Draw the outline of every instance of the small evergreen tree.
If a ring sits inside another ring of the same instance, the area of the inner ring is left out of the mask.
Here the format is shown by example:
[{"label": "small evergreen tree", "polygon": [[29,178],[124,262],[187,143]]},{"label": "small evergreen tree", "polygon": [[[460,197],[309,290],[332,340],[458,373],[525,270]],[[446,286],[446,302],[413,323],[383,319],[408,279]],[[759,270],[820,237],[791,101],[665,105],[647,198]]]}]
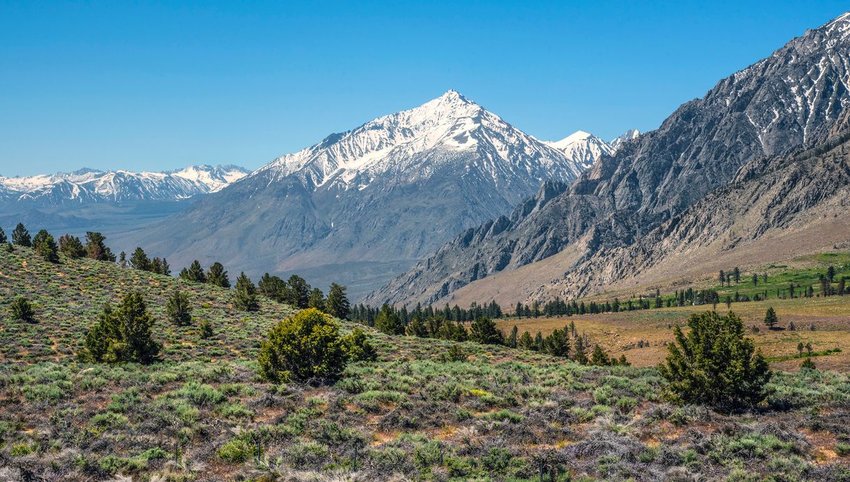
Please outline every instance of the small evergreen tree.
[{"label": "small evergreen tree", "polygon": [[660,368],[662,376],[668,381],[671,396],[678,401],[708,405],[721,410],[733,410],[754,406],[765,397],[765,386],[771,376],[768,364],[760,352],[756,352],[753,342],[744,336],[744,327],[740,319],[732,313],[722,316],[713,312],[692,315],[688,321],[689,330],[687,336],[678,325],[674,329],[675,343],[668,345],[669,352],[666,361]]},{"label": "small evergreen tree", "polygon": [[84,343],[84,351],[80,354],[81,358],[87,361],[111,363],[128,362],[135,362],[145,364],[153,363],[162,347],[153,339],[151,331],[153,321],[147,310],[146,305],[140,293],[130,293],[124,297],[121,304],[117,310],[113,310],[110,306],[106,305],[96,324],[92,326],[86,335]]},{"label": "small evergreen tree", "polygon": [[35,322],[35,313],[31,303],[30,303],[28,299],[22,296],[17,296],[11,304],[11,314],[13,319],[31,323]]},{"label": "small evergreen tree", "polygon": [[16,227],[12,233],[12,240],[13,244],[20,246],[28,247],[32,247],[32,242],[31,237],[27,229],[22,223],[18,223]]},{"label": "small evergreen tree", "polygon": [[519,341],[518,332],[518,328],[515,324],[512,328],[511,332],[506,341],[506,345],[512,348],[517,348]]},{"label": "small evergreen tree", "polygon": [[188,296],[177,289],[168,299],[166,307],[166,312],[170,321],[179,326],[190,325],[192,317]]},{"label": "small evergreen tree", "polygon": [[765,316],[764,320],[764,324],[770,329],[774,329],[776,325],[777,325],[779,321],[775,311],[772,307],[768,307]]},{"label": "small evergreen tree", "polygon": [[137,247],[131,256],[130,261],[130,266],[135,269],[143,271],[151,271],[151,262],[145,252],[141,247]]},{"label": "small evergreen tree", "polygon": [[490,318],[481,316],[475,319],[472,323],[470,329],[470,340],[483,344],[499,345],[504,343],[504,335],[497,327],[495,323]]},{"label": "small evergreen tree", "polygon": [[52,235],[50,235],[47,231],[42,229],[38,232],[33,240],[33,245],[36,253],[48,262],[55,263],[59,261],[57,245]]},{"label": "small evergreen tree", "polygon": [[270,331],[266,340],[262,343],[258,360],[261,374],[265,379],[274,382],[285,382],[291,380],[303,382],[311,380],[330,381],[337,379],[345,367],[348,357],[346,340],[340,335],[337,323],[329,316],[315,309],[305,309],[275,325]]},{"label": "small evergreen tree", "polygon": [[8,241],[7,237],[4,230],[1,227],[0,230],[0,244],[6,244]]},{"label": "small evergreen tree", "polygon": [[575,339],[575,353],[573,358],[576,362],[584,365],[588,363],[588,359],[586,353],[586,348],[584,340],[582,336],[577,336]]},{"label": "small evergreen tree", "polygon": [[299,308],[307,308],[308,306],[310,286],[304,279],[297,275],[292,275],[287,282],[289,299],[288,298],[288,303]]},{"label": "small evergreen tree", "polygon": [[189,281],[199,283],[206,283],[206,276],[202,267],[198,260],[194,260],[189,267],[183,269],[179,274],[179,278]]},{"label": "small evergreen tree", "polygon": [[230,288],[231,285],[228,276],[228,274],[223,265],[219,262],[214,262],[208,270],[206,278],[208,283],[225,288]]},{"label": "small evergreen tree", "polygon": [[536,348],[534,340],[528,331],[525,331],[520,337],[518,342],[518,346],[523,349],[528,350],[533,350]]},{"label": "small evergreen tree", "polygon": [[834,267],[835,266],[830,265],[827,270],[827,274],[826,276],[829,281],[829,282],[833,282],[835,277],[836,271]]},{"label": "small evergreen tree", "polygon": [[327,306],[327,312],[333,316],[340,319],[348,319],[351,309],[349,301],[346,294],[346,287],[333,282],[330,286],[326,304]]},{"label": "small evergreen tree", "polygon": [[383,333],[391,335],[399,335],[404,334],[405,328],[404,324],[394,310],[389,305],[385,303],[381,308],[375,320],[375,328]]},{"label": "small evergreen tree", "polygon": [[86,249],[79,238],[70,234],[65,234],[59,238],[59,251],[65,256],[70,259],[77,259],[86,256]]},{"label": "small evergreen tree", "polygon": [[602,348],[597,344],[596,344],[591,354],[590,363],[597,366],[604,366],[611,365],[611,360]]},{"label": "small evergreen tree", "polygon": [[570,348],[569,339],[566,330],[556,329],[545,339],[546,350],[550,355],[567,358],[569,356]]},{"label": "small evergreen tree", "polygon": [[321,289],[317,288],[313,288],[310,292],[308,299],[308,307],[311,308],[326,312],[325,300],[324,295]]},{"label": "small evergreen tree", "polygon": [[115,256],[105,244],[105,238],[100,232],[87,232],[86,237],[86,247],[87,257],[100,261],[115,262]]},{"label": "small evergreen tree", "polygon": [[245,311],[259,311],[259,305],[255,286],[243,271],[237,279],[235,290],[235,304],[238,309]]}]

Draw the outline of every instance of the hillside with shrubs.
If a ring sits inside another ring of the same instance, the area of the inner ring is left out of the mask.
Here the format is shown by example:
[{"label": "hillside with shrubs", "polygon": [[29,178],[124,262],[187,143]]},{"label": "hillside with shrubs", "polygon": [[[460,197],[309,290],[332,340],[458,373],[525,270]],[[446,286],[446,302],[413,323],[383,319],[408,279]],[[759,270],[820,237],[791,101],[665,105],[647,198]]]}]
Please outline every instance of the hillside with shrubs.
[{"label": "hillside with shrubs", "polygon": [[[197,276],[208,271],[189,267],[185,276],[175,277],[123,264],[115,257],[70,256],[41,235],[38,249],[21,245],[0,245],[0,314],[0,480],[152,480],[163,481],[274,480],[692,480],[850,480],[850,377],[809,366],[796,373],[770,372],[744,336],[735,316],[696,315],[680,330],[665,368],[635,368],[624,364],[597,366],[489,340],[511,339],[482,319],[452,325],[470,331],[466,341],[411,335],[387,312],[375,328],[328,315],[347,310],[343,287],[333,288],[334,296],[308,301],[272,277],[258,283],[234,274],[234,284],[221,282],[223,267],[213,269],[214,284]],[[717,392],[687,366],[697,366],[729,381]],[[727,362],[706,365],[710,352]]]}]

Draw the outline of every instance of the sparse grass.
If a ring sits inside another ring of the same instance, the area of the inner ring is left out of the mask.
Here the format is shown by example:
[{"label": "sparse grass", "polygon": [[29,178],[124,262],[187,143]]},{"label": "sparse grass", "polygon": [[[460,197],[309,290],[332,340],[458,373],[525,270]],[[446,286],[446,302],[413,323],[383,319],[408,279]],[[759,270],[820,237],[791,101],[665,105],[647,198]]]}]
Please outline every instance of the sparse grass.
[{"label": "sparse grass", "polygon": [[[223,290],[86,261],[48,265],[19,248],[13,255],[0,254],[0,290],[7,298],[23,291],[39,304],[38,325],[5,320],[0,335],[0,479],[22,479],[31,475],[48,480],[109,480],[122,476],[140,480],[383,479],[446,480],[538,480],[541,469],[563,480],[624,479],[646,480],[681,479],[682,474],[700,474],[703,479],[756,478],[836,480],[843,476],[850,437],[850,379],[846,374],[823,370],[776,374],[770,385],[771,395],[758,412],[732,417],[694,406],[673,407],[659,398],[664,383],[653,368],[581,366],[549,356],[502,347],[385,335],[367,331],[378,352],[378,361],[350,363],[335,385],[270,384],[259,380],[256,353],[262,334],[291,309],[266,301],[258,314],[233,311]],[[164,361],[149,366],[86,364],[75,359],[78,339],[106,301],[143,286],[164,347]],[[211,337],[204,339],[196,326],[177,327],[165,321],[163,302],[178,282],[193,301],[193,312],[214,326]],[[635,313],[628,326],[645,338],[675,322],[666,312],[686,316],[686,310]],[[573,318],[595,339],[625,341],[613,323],[602,316]],[[781,346],[829,332],[825,322],[822,330],[759,334],[788,338]],[[819,356],[818,363],[840,355]],[[564,319],[552,321],[553,326],[563,327]],[[828,349],[815,339],[817,349]]]}]

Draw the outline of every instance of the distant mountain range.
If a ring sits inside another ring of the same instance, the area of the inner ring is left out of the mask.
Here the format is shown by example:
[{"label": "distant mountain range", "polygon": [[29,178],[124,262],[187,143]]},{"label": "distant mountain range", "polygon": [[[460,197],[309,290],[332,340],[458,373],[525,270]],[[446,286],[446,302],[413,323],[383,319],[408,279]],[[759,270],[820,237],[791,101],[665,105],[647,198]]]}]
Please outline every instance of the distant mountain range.
[{"label": "distant mountain range", "polygon": [[[850,14],[846,14],[793,40],[767,58],[719,82],[705,96],[682,105],[657,130],[615,142],[616,153],[601,157],[573,183],[550,182],[534,197],[520,204],[510,216],[500,216],[462,233],[365,300],[373,305],[388,302],[397,304],[487,301],[494,298],[503,303],[586,295],[619,286],[639,286],[700,268],[705,273],[727,264],[786,259],[795,252],[823,250],[850,241],[850,227],[844,195],[847,168],[846,141],[850,97]],[[793,236],[796,244],[784,245],[776,239]],[[665,276],[640,278],[653,270]],[[831,229],[813,220],[830,219]],[[749,248],[751,257],[739,255]]]},{"label": "distant mountain range", "polygon": [[76,205],[88,203],[117,203],[131,201],[178,201],[198,195],[217,191],[249,174],[247,170],[236,166],[219,166],[197,165],[174,171],[156,172],[105,171],[86,168],[69,173],[48,174],[25,177],[0,177],[0,199],[21,205],[51,207],[71,204]]},{"label": "distant mountain range", "polygon": [[354,298],[378,287],[464,229],[506,212],[548,180],[573,181],[596,157],[614,151],[609,145],[584,132],[552,144],[539,141],[453,90],[418,107],[375,119],[351,131],[331,135],[316,145],[274,160],[238,182],[198,201],[184,212],[128,237],[132,242],[150,248],[154,254],[167,255],[175,266],[198,258],[207,263],[215,259],[257,275],[265,271],[281,273],[297,272],[320,287],[337,280],[347,284]]}]

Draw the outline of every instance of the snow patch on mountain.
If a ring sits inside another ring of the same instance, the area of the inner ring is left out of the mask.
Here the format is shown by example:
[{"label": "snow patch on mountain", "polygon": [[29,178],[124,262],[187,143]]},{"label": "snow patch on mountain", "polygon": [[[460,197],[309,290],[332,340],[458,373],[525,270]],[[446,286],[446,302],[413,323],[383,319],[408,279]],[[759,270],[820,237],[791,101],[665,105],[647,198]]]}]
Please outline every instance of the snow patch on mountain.
[{"label": "snow patch on mountain", "polygon": [[594,135],[585,131],[579,130],[558,141],[554,141],[546,142],[546,144],[564,153],[568,158],[581,165],[584,169],[588,169],[597,159],[603,155],[612,155],[614,150],[608,143]]},{"label": "snow patch on mountain", "polygon": [[392,178],[399,184],[411,183],[429,176],[444,165],[468,162],[474,159],[481,163],[478,167],[498,185],[502,185],[505,178],[514,176],[527,178],[572,180],[587,167],[584,159],[577,161],[515,128],[501,118],[452,89],[444,94],[418,107],[374,119],[351,131],[331,135],[316,145],[276,159],[253,174],[270,174],[270,183],[288,176],[297,176],[310,188],[366,189],[373,180]]}]

